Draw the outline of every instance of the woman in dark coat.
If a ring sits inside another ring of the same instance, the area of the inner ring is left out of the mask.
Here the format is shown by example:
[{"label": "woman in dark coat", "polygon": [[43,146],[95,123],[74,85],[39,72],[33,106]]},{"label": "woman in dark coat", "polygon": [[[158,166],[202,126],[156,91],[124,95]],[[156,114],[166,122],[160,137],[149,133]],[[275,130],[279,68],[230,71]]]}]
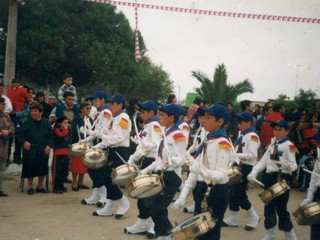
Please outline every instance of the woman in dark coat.
[{"label": "woman in dark coat", "polygon": [[22,127],[19,137],[23,145],[23,157],[22,178],[28,178],[28,194],[31,195],[34,193],[33,185],[33,181],[34,177],[39,177],[36,192],[44,193],[48,193],[49,191],[43,187],[44,178],[48,173],[48,162],[49,154],[53,146],[53,134],[50,122],[46,119],[42,117],[43,107],[40,103],[34,102],[30,107],[30,118],[26,121]]}]

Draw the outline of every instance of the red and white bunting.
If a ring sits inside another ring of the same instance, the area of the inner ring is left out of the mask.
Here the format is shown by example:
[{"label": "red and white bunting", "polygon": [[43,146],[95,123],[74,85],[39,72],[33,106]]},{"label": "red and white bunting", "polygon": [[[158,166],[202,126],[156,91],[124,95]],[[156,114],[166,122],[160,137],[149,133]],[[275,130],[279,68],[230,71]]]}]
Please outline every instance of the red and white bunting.
[{"label": "red and white bunting", "polygon": [[137,0],[136,0],[135,15],[135,22],[136,26],[135,31],[135,59],[137,62],[141,60],[141,54],[139,44],[139,39],[138,22],[138,13]]},{"label": "red and white bunting", "polygon": [[200,15],[205,15],[223,17],[241,18],[245,19],[262,20],[275,21],[290,22],[299,23],[316,24],[320,24],[320,18],[310,18],[304,17],[284,16],[278,15],[260,14],[233,12],[217,11],[209,10],[205,10],[186,8],[166,6],[162,6],[149,4],[139,4],[131,2],[127,2],[107,0],[87,0],[87,1],[99,3],[103,3],[121,6],[125,6],[139,8],[167,11],[183,13],[195,14]]}]

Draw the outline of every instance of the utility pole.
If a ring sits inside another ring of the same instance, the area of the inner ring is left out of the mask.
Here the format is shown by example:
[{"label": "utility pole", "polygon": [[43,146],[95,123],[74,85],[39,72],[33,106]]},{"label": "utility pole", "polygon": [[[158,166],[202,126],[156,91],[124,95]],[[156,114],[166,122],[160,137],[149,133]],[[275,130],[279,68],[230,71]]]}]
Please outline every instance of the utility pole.
[{"label": "utility pole", "polygon": [[7,39],[6,46],[5,65],[4,80],[5,90],[10,86],[11,80],[15,77],[16,65],[16,49],[17,27],[17,23],[18,5],[18,1],[16,0],[9,0],[9,11],[8,20]]}]

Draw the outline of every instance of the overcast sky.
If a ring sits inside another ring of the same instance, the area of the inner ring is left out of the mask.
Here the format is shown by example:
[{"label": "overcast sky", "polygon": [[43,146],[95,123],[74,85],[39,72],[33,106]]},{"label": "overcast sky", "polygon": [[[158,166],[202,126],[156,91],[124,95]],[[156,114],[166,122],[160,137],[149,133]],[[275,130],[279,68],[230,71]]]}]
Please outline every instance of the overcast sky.
[{"label": "overcast sky", "polygon": [[[139,28],[146,44],[148,50],[148,54],[154,63],[160,65],[167,71],[174,82],[175,92],[181,100],[185,98],[187,92],[194,92],[194,88],[199,86],[199,82],[191,76],[191,70],[199,70],[212,78],[215,68],[219,64],[224,63],[227,69],[228,77],[228,83],[234,84],[247,78],[252,82],[255,90],[253,94],[241,95],[239,99],[247,99],[265,101],[269,98],[275,98],[280,94],[285,94],[292,99],[296,92],[301,88],[305,90],[313,89],[320,98],[320,68],[319,64],[320,54],[320,24],[272,21],[200,15],[138,8]],[[248,0],[174,0],[137,0],[140,3],[207,10],[287,16],[320,18],[320,0],[270,0],[266,1]],[[118,6],[119,10],[123,11],[129,20],[132,28],[135,28],[134,7]],[[135,2],[127,0],[121,0],[125,2]]]}]

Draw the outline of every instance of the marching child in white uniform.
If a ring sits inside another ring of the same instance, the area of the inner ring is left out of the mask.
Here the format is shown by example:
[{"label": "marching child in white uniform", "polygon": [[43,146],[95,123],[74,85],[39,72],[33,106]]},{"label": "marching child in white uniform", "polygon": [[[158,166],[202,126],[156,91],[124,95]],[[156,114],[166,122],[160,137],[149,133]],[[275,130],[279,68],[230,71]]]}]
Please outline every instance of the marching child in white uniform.
[{"label": "marching child in white uniform", "polygon": [[[279,120],[270,124],[273,129],[273,134],[275,138],[275,141],[271,143],[267,150],[261,159],[253,169],[247,178],[250,181],[256,178],[258,174],[264,170],[267,172],[263,175],[262,182],[266,189],[278,183],[279,178],[285,181],[290,181],[292,177],[291,173],[297,169],[297,164],[295,158],[295,154],[297,150],[293,143],[289,139],[288,135],[289,131],[289,127],[287,122],[283,120]],[[287,210],[287,205],[289,198],[289,190],[281,195],[269,201],[264,207],[264,214],[265,218],[264,225],[266,230],[263,240],[271,240],[275,239],[275,235],[274,228],[277,224],[277,220],[276,215],[278,215],[279,221],[278,228],[285,232],[285,240],[295,240],[296,236],[293,230],[293,225],[290,218],[290,214]]]},{"label": "marching child in white uniform", "polygon": [[[316,175],[315,174],[320,175],[320,128],[318,128],[317,132],[309,138],[311,139],[315,139],[316,140],[317,152],[317,158],[315,162],[313,172],[314,174],[311,174],[311,178],[308,189],[306,198],[299,204],[301,208],[302,207],[312,202],[320,201],[320,177]],[[310,240],[319,240],[320,238],[320,220],[316,223],[311,225],[311,227]]]},{"label": "marching child in white uniform", "polygon": [[172,201],[181,183],[181,166],[183,165],[186,155],[186,144],[185,137],[178,127],[177,124],[180,114],[180,107],[175,104],[169,104],[165,105],[161,105],[159,109],[159,123],[165,128],[165,132],[163,135],[163,139],[158,148],[158,154],[156,160],[148,167],[142,170],[141,169],[141,174],[145,174],[155,172],[163,176],[164,185],[163,194],[152,197],[152,201],[150,209],[150,214],[155,225],[154,230],[158,240],[167,240],[172,239],[170,235],[172,226],[168,217],[168,212],[167,208]]},{"label": "marching child in white uniform", "polygon": [[[162,129],[158,121],[157,113],[158,111],[158,104],[154,101],[147,101],[142,103],[138,102],[138,105],[141,113],[141,117],[144,122],[144,128],[140,131],[139,136],[137,143],[138,145],[135,152],[130,157],[127,164],[132,164],[141,161],[141,169],[144,169],[150,165],[155,159],[158,153],[157,150],[160,143],[162,139]],[[130,234],[147,234],[148,238],[154,236],[153,223],[148,228],[147,220],[150,216],[150,207],[148,203],[152,200],[149,199],[138,199],[137,204],[139,211],[137,222],[133,225],[125,228],[123,232]]]},{"label": "marching child in white uniform", "polygon": [[[253,122],[253,117],[251,113],[247,112],[243,112],[237,116],[238,123],[238,127],[241,132],[241,136],[236,140],[235,145],[236,156],[240,161],[239,168],[241,169],[242,177],[242,181],[234,184],[230,186],[229,213],[229,217],[223,220],[223,226],[232,227],[237,227],[239,224],[239,212],[240,208],[246,210],[248,215],[248,221],[245,227],[245,230],[249,231],[254,229],[257,225],[260,219],[258,215],[252,206],[249,200],[246,192],[248,183],[247,176],[251,172],[254,165],[256,164],[258,155],[258,149],[260,145],[260,140],[253,127],[251,127]],[[233,163],[237,165],[237,163]]]},{"label": "marching child in white uniform", "polygon": [[198,238],[202,240],[219,240],[221,235],[221,226],[224,214],[227,208],[229,196],[227,183],[228,181],[228,177],[227,170],[231,155],[231,144],[228,139],[224,126],[229,120],[229,114],[226,108],[219,104],[214,104],[208,108],[203,109],[204,113],[204,120],[203,125],[205,130],[209,132],[204,142],[199,147],[196,152],[195,159],[190,167],[190,173],[182,191],[177,201],[172,205],[176,208],[180,208],[184,206],[187,197],[191,190],[195,187],[199,177],[205,180],[210,188],[209,196],[207,198],[207,203],[212,215],[216,221],[216,226]]}]

